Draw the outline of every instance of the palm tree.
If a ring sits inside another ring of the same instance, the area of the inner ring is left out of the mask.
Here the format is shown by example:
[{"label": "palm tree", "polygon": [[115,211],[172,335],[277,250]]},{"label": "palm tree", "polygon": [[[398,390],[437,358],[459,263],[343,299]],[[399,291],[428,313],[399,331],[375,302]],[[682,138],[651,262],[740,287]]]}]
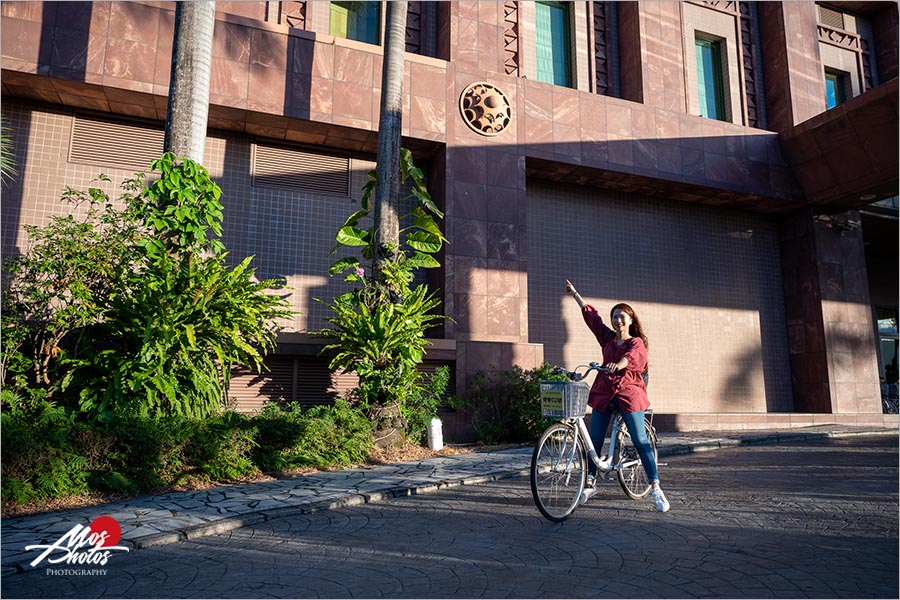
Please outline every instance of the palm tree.
[{"label": "palm tree", "polygon": [[6,125],[5,118],[0,125],[0,179],[4,183],[10,181],[12,177],[16,175],[15,166],[15,158],[13,154],[13,143],[10,130]]},{"label": "palm tree", "polygon": [[215,22],[215,0],[196,0],[192,1],[180,1],[176,3],[173,53],[165,136],[164,150],[177,156],[189,158],[201,164],[204,162],[204,155],[208,115],[213,34]]},{"label": "palm tree", "polygon": [[399,246],[399,213],[400,157],[402,121],[402,100],[404,65],[405,33],[408,4],[407,0],[385,2],[387,8],[380,111],[374,211],[375,230],[374,243],[375,250],[374,265],[374,276],[378,276],[385,261],[391,258]]}]

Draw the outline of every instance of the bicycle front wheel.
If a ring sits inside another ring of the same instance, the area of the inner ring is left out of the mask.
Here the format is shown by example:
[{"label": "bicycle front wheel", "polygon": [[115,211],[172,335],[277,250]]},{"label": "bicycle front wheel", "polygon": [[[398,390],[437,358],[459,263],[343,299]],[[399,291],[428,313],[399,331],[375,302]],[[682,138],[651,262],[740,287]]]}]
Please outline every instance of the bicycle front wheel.
[{"label": "bicycle front wheel", "polygon": [[531,486],[535,504],[543,516],[554,522],[562,521],[574,512],[585,485],[587,475],[585,450],[574,426],[558,423],[548,428],[542,435],[534,451],[531,466]]},{"label": "bicycle front wheel", "polygon": [[[618,478],[620,485],[627,496],[632,499],[640,499],[645,497],[649,494],[651,487],[646,472],[641,463],[638,452],[628,431],[620,429],[617,433],[617,456],[613,464],[624,464],[618,472]],[[656,432],[651,425],[644,421],[645,434],[651,445],[654,461],[658,457]]]}]

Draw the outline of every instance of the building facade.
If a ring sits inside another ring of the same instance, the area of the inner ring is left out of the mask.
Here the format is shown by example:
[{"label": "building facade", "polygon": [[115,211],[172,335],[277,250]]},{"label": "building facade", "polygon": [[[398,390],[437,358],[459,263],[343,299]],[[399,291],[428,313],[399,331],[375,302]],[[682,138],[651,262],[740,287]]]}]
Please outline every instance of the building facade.
[{"label": "building facade", "polygon": [[[882,415],[881,384],[897,380],[898,9],[894,2],[469,2],[409,2],[405,59],[403,141],[427,172],[429,188],[446,215],[441,224],[450,242],[428,279],[451,320],[435,333],[425,369],[449,365],[458,395],[476,371],[534,367],[544,361],[570,367],[598,359],[597,346],[564,288],[567,277],[602,313],[621,300],[638,310],[650,340],[651,398],[661,429],[723,429],[801,426],[822,423],[897,424],[896,415]],[[242,410],[255,410],[267,399],[319,403],[355,384],[352,377],[331,375],[310,332],[325,325],[326,301],[346,289],[327,272],[335,232],[352,210],[376,156],[385,4],[377,2],[219,2],[217,8],[205,166],[224,191],[226,244],[235,258],[252,254],[260,277],[286,277],[297,316],[285,325],[266,374],[238,373],[231,390]],[[162,152],[174,22],[174,2],[2,2],[2,113],[13,134],[19,176],[2,192],[3,253],[22,252],[28,243],[23,228],[66,209],[58,200],[65,186],[84,187],[101,172],[112,177],[111,190]],[[442,413],[450,439],[464,439],[470,429],[461,413]]]}]

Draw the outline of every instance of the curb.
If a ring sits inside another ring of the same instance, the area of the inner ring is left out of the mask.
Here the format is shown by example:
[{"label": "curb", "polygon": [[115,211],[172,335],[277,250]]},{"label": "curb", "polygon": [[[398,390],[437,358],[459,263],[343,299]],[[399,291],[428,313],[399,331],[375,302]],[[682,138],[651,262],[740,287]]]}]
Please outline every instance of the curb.
[{"label": "curb", "polygon": [[669,456],[689,454],[728,448],[785,443],[868,436],[898,434],[898,430],[886,429],[840,432],[770,432],[736,438],[713,438],[700,442],[676,444],[659,448],[659,456]]},{"label": "curb", "polygon": [[[387,489],[363,494],[354,494],[330,500],[299,504],[295,507],[282,507],[225,518],[212,522],[166,532],[137,537],[123,542],[135,549],[156,547],[180,541],[191,540],[227,532],[275,519],[312,514],[329,510],[375,503],[396,498],[432,493],[444,489],[468,485],[474,485],[508,478],[529,476],[531,469],[517,469],[433,483]],[[22,564],[14,563],[17,572],[22,572]]]}]

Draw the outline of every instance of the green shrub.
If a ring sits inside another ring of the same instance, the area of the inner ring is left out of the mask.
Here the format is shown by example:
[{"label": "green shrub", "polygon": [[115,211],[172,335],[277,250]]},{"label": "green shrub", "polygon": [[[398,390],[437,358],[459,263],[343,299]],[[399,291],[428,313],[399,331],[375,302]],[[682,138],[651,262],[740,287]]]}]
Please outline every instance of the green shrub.
[{"label": "green shrub", "polygon": [[84,493],[88,491],[89,464],[87,459],[78,453],[70,439],[70,433],[79,430],[71,415],[47,399],[41,389],[29,397],[6,389],[2,391],[4,410],[0,416],[2,423],[3,442],[0,448],[2,464],[2,492],[3,502],[27,503],[31,501]]},{"label": "green shrub", "polygon": [[93,483],[100,491],[117,491],[136,493],[160,490],[179,481],[188,473],[184,460],[185,448],[190,442],[192,431],[192,421],[182,417],[131,417],[118,419],[110,423],[96,423],[97,429],[110,439],[107,465],[93,474]]},{"label": "green shrub", "polygon": [[[226,252],[220,239],[222,214],[221,191],[200,164],[167,153],[150,165],[161,177],[145,188],[130,202],[145,234],[134,243],[143,250],[128,280],[127,292],[109,297],[102,325],[98,328],[96,345],[100,349],[72,365],[84,369],[78,381],[82,411],[102,415],[177,415],[200,418],[221,413],[234,364],[263,369],[263,355],[275,347],[276,320],[291,316],[286,299],[266,293],[267,289],[281,287],[275,280],[256,281],[249,256],[233,267],[226,266]],[[70,385],[72,378],[63,381],[63,386]]]},{"label": "green shrub", "polygon": [[[435,219],[443,218],[443,214],[432,200],[425,186],[424,175],[414,164],[410,150],[401,148],[400,183],[411,185],[411,194],[401,202],[410,205],[409,213],[399,218],[400,222],[408,224],[400,232],[403,239],[384,241],[382,247],[376,249],[376,229],[373,192],[376,184],[376,171],[371,171],[361,199],[361,209],[351,214],[336,234],[337,245],[330,254],[344,248],[358,251],[362,257],[347,256],[336,261],[328,271],[332,277],[346,272],[345,282],[362,286],[339,296],[328,306],[335,315],[327,320],[331,326],[310,333],[336,341],[325,346],[322,351],[337,350],[329,368],[357,373],[359,386],[354,398],[375,416],[384,407],[397,404],[403,412],[407,399],[422,393],[418,368],[422,361],[428,344],[424,333],[448,317],[432,313],[440,306],[440,301],[424,284],[413,287],[414,271],[421,268],[434,268],[440,265],[435,256],[447,241]],[[367,275],[361,259],[373,267]]]},{"label": "green shrub", "polygon": [[438,367],[432,376],[424,385],[416,387],[406,399],[402,409],[408,424],[407,437],[412,442],[424,445],[427,440],[427,433],[431,419],[437,416],[437,409],[444,402],[443,397],[449,384],[450,372],[447,366]]},{"label": "green shrub", "polygon": [[259,470],[252,460],[253,449],[258,445],[255,439],[257,430],[246,416],[235,412],[232,412],[202,421],[191,421],[192,429],[190,439],[184,449],[183,463],[193,466],[192,474],[211,481],[226,480],[236,480],[259,474]]},{"label": "green shrub", "polygon": [[110,421],[77,421],[75,413],[67,412],[38,393],[28,396],[5,389],[3,393],[2,496],[3,508],[91,492],[150,493],[187,483],[238,480],[258,475],[262,471],[287,471],[296,467],[333,468],[366,461],[373,442],[370,422],[360,411],[341,399],[332,406],[305,408],[295,405],[285,409],[268,404],[260,415],[251,417],[232,412],[205,419],[190,419],[183,417],[130,417]]},{"label": "green shrub", "polygon": [[553,367],[546,362],[534,369],[524,370],[517,366],[510,371],[476,373],[469,385],[469,396],[464,406],[473,414],[475,432],[484,443],[519,443],[535,441],[543,430],[554,421],[541,417],[539,382],[546,380],[564,380],[563,376],[552,373]]},{"label": "green shrub", "polygon": [[0,369],[4,384],[37,386],[95,419],[106,420],[135,416],[173,415],[200,418],[222,412],[233,365],[263,369],[263,355],[274,347],[278,319],[292,316],[286,299],[267,292],[282,285],[274,280],[256,281],[250,256],[231,265],[221,239],[222,223],[221,191],[200,164],[167,153],[150,165],[160,176],[145,184],[142,173],[125,182],[118,204],[97,186],[84,193],[67,187],[62,200],[85,209],[50,218],[46,227],[24,226],[30,238],[27,252],[4,260],[2,306],[4,339]]},{"label": "green shrub", "polygon": [[370,420],[359,410],[349,405],[346,401],[338,399],[333,406],[319,406],[306,409],[295,403],[283,409],[275,404],[269,404],[252,421],[258,432],[258,445],[253,452],[254,463],[263,471],[279,472],[301,467],[341,467],[366,460],[373,441]]}]

